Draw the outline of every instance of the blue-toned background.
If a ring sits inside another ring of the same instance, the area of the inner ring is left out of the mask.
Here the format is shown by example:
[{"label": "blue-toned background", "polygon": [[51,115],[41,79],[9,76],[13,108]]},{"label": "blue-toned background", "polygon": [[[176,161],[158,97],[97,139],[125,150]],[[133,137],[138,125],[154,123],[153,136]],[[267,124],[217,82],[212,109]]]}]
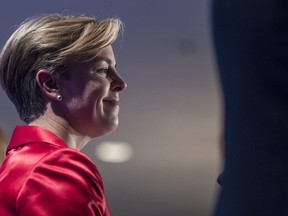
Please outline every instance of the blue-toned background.
[{"label": "blue-toned background", "polygon": [[[222,128],[221,115],[221,93],[219,89],[218,76],[216,72],[211,38],[210,21],[210,0],[193,0],[163,1],[147,0],[143,1],[131,0],[108,0],[104,1],[88,0],[63,0],[59,1],[37,0],[0,0],[0,46],[2,47],[16,26],[28,17],[43,13],[83,14],[103,18],[114,16],[121,18],[126,26],[125,35],[115,48],[119,71],[128,84],[127,90],[122,94],[121,101],[120,125],[117,131],[104,137],[95,140],[88,145],[83,150],[96,164],[103,176],[108,201],[113,215],[118,216],[179,216],[209,216],[213,210],[218,188],[216,182],[217,176],[221,169],[221,159],[220,144]],[[122,163],[109,163],[99,160],[95,154],[95,147],[103,141],[115,141],[126,142],[132,146],[133,154],[129,161]],[[22,124],[19,119],[14,107],[1,89],[0,94],[0,124],[9,139],[15,124]]]}]

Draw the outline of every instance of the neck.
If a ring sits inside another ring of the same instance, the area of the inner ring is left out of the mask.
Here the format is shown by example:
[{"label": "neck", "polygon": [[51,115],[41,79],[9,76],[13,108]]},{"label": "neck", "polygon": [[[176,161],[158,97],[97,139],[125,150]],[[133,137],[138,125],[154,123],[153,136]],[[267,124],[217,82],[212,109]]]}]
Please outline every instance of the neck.
[{"label": "neck", "polygon": [[45,114],[41,116],[29,124],[31,126],[38,126],[48,130],[53,133],[61,139],[70,147],[75,149],[80,150],[90,141],[90,138],[85,136],[81,135],[71,128],[69,124],[66,120],[61,117],[53,115],[48,115],[46,111]]}]

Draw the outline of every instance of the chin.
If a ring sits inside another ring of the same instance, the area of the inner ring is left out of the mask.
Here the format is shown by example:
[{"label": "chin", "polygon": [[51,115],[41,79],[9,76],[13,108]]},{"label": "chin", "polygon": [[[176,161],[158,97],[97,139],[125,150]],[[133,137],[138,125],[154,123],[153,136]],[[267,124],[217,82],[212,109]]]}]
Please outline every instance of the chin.
[{"label": "chin", "polygon": [[109,133],[115,131],[118,127],[118,123],[116,124],[111,125],[107,131],[107,133]]},{"label": "chin", "polygon": [[103,124],[105,128],[106,127],[108,131],[114,131],[118,128],[119,122],[119,121],[118,117],[114,117],[110,119],[109,119]]},{"label": "chin", "polygon": [[96,130],[95,129],[94,132],[96,131],[96,134],[95,133],[93,137],[97,137],[105,135],[110,133],[114,131],[118,128],[118,120],[117,122],[105,124],[106,125],[102,125],[102,127],[99,131],[99,127],[96,127]]}]

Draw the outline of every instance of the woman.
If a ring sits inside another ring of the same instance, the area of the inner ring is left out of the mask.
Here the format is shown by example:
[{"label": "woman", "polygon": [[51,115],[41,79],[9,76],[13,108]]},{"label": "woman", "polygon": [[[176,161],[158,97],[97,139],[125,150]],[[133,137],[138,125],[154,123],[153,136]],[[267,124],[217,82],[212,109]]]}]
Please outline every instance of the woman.
[{"label": "woman", "polygon": [[111,215],[105,197],[101,177],[92,161],[79,151],[92,139],[112,131],[118,127],[119,93],[126,88],[126,84],[116,70],[116,62],[111,44],[115,41],[122,28],[122,22],[117,19],[110,19],[98,21],[93,18],[81,16],[66,16],[54,14],[33,18],[23,23],[13,34],[3,48],[0,58],[0,78],[3,89],[14,104],[21,118],[28,125],[16,127],[7,148],[6,157],[0,170],[0,209],[1,215],[9,216],[16,215],[70,216]]}]

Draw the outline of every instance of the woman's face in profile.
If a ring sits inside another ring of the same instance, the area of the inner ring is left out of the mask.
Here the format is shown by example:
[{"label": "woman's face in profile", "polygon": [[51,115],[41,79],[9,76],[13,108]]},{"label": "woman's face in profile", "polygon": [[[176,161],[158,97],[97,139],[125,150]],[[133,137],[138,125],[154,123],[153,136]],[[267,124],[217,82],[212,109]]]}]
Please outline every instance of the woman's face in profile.
[{"label": "woman's face in profile", "polygon": [[119,101],[119,93],[126,88],[126,82],[121,78],[116,69],[116,62],[112,47],[107,45],[95,59],[85,62],[72,63],[69,68],[71,74],[70,78],[61,80],[59,84],[63,98],[61,102],[61,106],[63,116],[74,130],[82,135],[93,137],[99,136],[116,129],[118,125]]}]

